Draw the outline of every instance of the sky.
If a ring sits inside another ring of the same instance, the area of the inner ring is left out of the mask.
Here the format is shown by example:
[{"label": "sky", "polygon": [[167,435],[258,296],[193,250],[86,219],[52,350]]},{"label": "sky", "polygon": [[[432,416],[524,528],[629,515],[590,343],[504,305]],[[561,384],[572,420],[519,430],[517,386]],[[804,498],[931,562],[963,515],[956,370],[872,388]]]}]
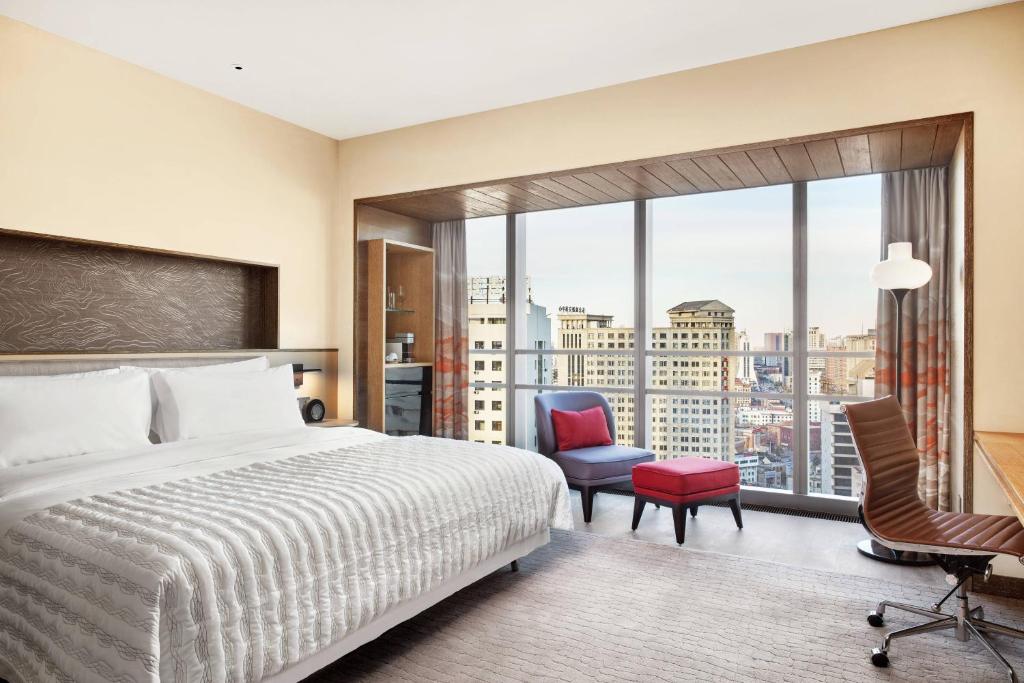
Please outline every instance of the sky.
[{"label": "sky", "polygon": [[[753,347],[761,346],[764,333],[792,329],[792,187],[775,186],[659,199],[652,202],[652,325],[668,325],[667,309],[688,300],[719,299],[736,310],[736,330],[747,330]],[[546,306],[553,316],[560,306],[581,306],[591,313],[614,315],[614,326],[632,326],[633,206],[626,203],[529,213],[525,217],[525,270],[530,278],[535,303]],[[870,267],[880,258],[880,175],[808,182],[808,324],[821,326],[829,336],[857,333],[874,325],[877,291],[869,282]],[[504,217],[467,220],[468,275],[504,275],[505,262]]]}]

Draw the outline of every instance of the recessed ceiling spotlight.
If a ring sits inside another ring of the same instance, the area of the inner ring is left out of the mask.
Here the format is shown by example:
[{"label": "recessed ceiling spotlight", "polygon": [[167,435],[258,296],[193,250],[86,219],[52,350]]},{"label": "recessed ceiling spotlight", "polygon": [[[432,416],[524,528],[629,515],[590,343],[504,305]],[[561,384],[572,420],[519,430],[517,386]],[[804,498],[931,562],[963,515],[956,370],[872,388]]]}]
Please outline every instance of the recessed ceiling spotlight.
[{"label": "recessed ceiling spotlight", "polygon": [[233,69],[236,70],[240,71],[243,70],[243,66],[239,64],[232,64]]}]

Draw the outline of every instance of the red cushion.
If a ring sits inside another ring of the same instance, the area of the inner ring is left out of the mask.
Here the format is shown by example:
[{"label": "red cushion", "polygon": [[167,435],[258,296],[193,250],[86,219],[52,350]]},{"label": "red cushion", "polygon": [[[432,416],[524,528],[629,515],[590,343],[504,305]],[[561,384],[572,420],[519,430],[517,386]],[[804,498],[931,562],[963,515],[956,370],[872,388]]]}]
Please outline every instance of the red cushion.
[{"label": "red cushion", "polygon": [[551,409],[551,417],[559,451],[567,451],[581,448],[612,445],[613,441],[610,436],[606,416],[602,407],[596,406],[582,411],[564,411],[556,409]]},{"label": "red cushion", "polygon": [[679,458],[638,464],[633,467],[632,476],[634,487],[652,490],[682,496],[734,486],[739,484],[739,469],[737,464],[696,457]]},{"label": "red cushion", "polygon": [[648,489],[634,486],[634,491],[637,495],[652,499],[658,500],[666,504],[686,504],[703,501],[725,495],[739,493],[741,486],[737,485],[685,495],[680,495],[672,494],[652,489]]}]

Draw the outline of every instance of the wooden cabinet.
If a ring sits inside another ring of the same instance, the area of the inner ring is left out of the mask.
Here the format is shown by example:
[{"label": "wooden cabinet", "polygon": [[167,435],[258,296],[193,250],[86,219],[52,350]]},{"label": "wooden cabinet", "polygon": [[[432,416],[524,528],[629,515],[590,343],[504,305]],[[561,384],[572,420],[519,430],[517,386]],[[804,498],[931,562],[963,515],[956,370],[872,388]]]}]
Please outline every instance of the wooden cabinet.
[{"label": "wooden cabinet", "polygon": [[[385,374],[388,367],[432,366],[434,357],[434,254],[431,248],[384,239],[367,241],[367,319],[366,424],[369,429],[385,431]],[[385,347],[387,339],[401,333],[413,333],[415,342],[412,346],[412,363],[386,363],[385,358]],[[395,301],[388,302],[388,290],[395,292]],[[404,294],[400,299],[397,294],[400,290]]]}]

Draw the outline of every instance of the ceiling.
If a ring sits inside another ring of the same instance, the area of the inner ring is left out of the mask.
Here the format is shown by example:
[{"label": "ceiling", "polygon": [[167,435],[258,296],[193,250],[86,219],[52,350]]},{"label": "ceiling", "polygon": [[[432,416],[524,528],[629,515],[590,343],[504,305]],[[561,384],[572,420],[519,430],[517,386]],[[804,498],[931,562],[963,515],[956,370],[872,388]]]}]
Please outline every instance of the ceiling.
[{"label": "ceiling", "polygon": [[340,139],[566,94],[1004,3],[988,0],[775,0],[766,3],[744,0],[517,0],[511,3],[471,0],[135,0],[0,0],[0,13],[285,120]]},{"label": "ceiling", "polygon": [[770,142],[606,165],[362,200],[358,203],[434,222],[444,220],[489,216],[754,187],[947,165],[950,161],[967,115],[958,114]]}]

